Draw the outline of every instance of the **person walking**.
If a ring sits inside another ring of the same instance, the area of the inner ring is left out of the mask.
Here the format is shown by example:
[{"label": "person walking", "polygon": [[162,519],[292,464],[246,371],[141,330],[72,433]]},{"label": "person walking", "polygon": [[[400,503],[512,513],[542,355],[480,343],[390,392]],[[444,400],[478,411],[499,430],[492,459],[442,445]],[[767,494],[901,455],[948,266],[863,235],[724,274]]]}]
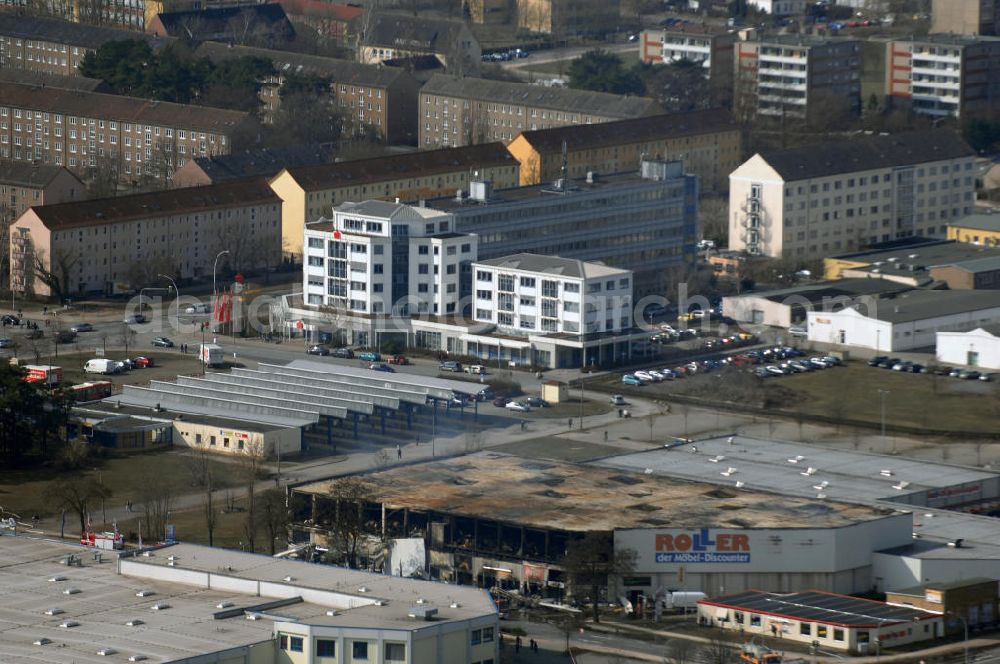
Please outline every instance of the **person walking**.
[{"label": "person walking", "polygon": [[397,454],[397,458],[400,459],[402,458],[402,452],[400,444],[397,443],[396,448]]},{"label": "person walking", "polygon": [[515,640],[515,653],[519,653],[521,645],[522,645],[521,637],[517,636]]}]

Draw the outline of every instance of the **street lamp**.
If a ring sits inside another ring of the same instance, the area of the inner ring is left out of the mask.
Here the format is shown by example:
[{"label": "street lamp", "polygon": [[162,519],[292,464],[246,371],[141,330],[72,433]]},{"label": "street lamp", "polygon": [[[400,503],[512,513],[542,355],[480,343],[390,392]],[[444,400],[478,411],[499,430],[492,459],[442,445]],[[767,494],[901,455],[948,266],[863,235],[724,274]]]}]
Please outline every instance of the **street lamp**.
[{"label": "street lamp", "polygon": [[969,664],[969,654],[968,645],[969,635],[967,618],[957,613],[948,611],[945,615],[956,618],[962,622],[964,631],[964,664]]},{"label": "street lamp", "polygon": [[[217,304],[217,297],[216,278],[217,264],[220,257],[224,255],[230,254],[230,250],[222,250],[216,255],[213,265],[213,299],[212,306],[214,311]],[[215,320],[215,316],[213,312],[213,321]],[[213,325],[213,331],[215,328],[213,323]]]},{"label": "street lamp", "polygon": [[171,283],[175,292],[175,303],[179,298],[179,290],[173,278],[164,274],[158,274],[158,276],[167,280]]},{"label": "street lamp", "polygon": [[890,392],[889,390],[878,388],[878,392],[880,399],[881,432],[883,447],[885,442],[886,432],[885,402],[885,398]]}]

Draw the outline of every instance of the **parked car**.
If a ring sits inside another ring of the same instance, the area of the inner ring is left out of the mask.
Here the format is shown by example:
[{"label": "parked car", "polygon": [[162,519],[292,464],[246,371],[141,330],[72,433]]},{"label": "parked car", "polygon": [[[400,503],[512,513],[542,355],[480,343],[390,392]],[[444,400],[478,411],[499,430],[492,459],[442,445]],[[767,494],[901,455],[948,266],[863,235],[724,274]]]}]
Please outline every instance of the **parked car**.
[{"label": "parked car", "polygon": [[152,367],[156,364],[153,359],[147,356],[138,356],[132,359],[132,361],[135,366],[139,368],[145,368]]},{"label": "parked car", "polygon": [[147,319],[144,314],[139,313],[131,314],[121,321],[126,324],[141,324],[145,323]]},{"label": "parked car", "polygon": [[509,401],[506,405],[506,409],[518,412],[530,412],[531,408],[526,402],[513,401]]},{"label": "parked car", "polygon": [[347,348],[337,348],[332,351],[331,355],[338,358],[347,359],[354,359],[354,353],[351,349]]},{"label": "parked car", "polygon": [[159,336],[153,338],[151,343],[155,347],[171,348],[175,345],[173,341],[166,337]]},{"label": "parked car", "polygon": [[89,323],[83,322],[81,323],[76,323],[70,327],[70,331],[75,333],[88,332],[93,331],[93,325]]},{"label": "parked car", "polygon": [[384,359],[388,364],[395,365],[409,365],[409,359],[402,355],[391,355]]},{"label": "parked car", "polygon": [[381,357],[379,353],[374,351],[364,351],[359,354],[358,357],[362,361],[371,363],[372,362],[377,362],[381,361]]},{"label": "parked car", "polygon": [[547,408],[550,404],[546,401],[540,397],[530,396],[525,400],[527,404],[531,407],[536,408]]},{"label": "parked car", "polygon": [[880,363],[889,359],[888,356],[882,355],[878,355],[871,358],[867,362],[869,366],[873,367],[877,367]]},{"label": "parked car", "polygon": [[907,360],[903,360],[898,362],[891,367],[893,371],[900,371],[909,372],[913,362]]},{"label": "parked car", "polygon": [[395,373],[395,369],[394,369],[386,363],[379,362],[368,365],[370,370],[391,373]]},{"label": "parked car", "polygon": [[876,366],[880,368],[890,369],[901,361],[901,359],[894,357],[889,357],[879,362]]},{"label": "parked car", "polygon": [[85,363],[84,370],[85,373],[107,374],[115,374],[120,373],[121,369],[120,364],[113,360],[102,358],[90,359]]},{"label": "parked car", "polygon": [[653,378],[649,373],[645,371],[636,371],[633,373],[634,377],[638,379],[644,383],[653,383]]},{"label": "parked car", "polygon": [[68,343],[72,343],[75,339],[77,335],[75,331],[69,330],[62,330],[57,332],[56,339],[57,343],[64,344]]},{"label": "parked car", "polygon": [[311,355],[326,356],[330,355],[330,350],[326,345],[317,344],[309,347],[306,352]]},{"label": "parked car", "polygon": [[0,349],[14,348],[15,344],[14,340],[9,338],[0,338]]},{"label": "parked car", "polygon": [[38,328],[27,330],[24,336],[27,339],[39,339],[44,337],[44,330]]},{"label": "parked car", "polygon": [[492,401],[492,405],[499,407],[505,407],[509,399],[506,395],[501,395],[495,397]]},{"label": "parked car", "polygon": [[117,362],[117,363],[121,371],[130,371],[138,367],[137,366],[134,360],[129,358],[124,359]]},{"label": "parked car", "polygon": [[209,313],[209,305],[202,303],[191,305],[185,308],[184,313],[189,314],[205,314]]},{"label": "parked car", "polygon": [[978,380],[986,382],[992,381],[993,379],[993,375],[995,374],[987,373],[981,373],[978,379]]},{"label": "parked car", "polygon": [[626,385],[633,386],[641,386],[645,383],[638,378],[632,374],[625,374],[622,378],[622,383]]},{"label": "parked car", "polygon": [[439,371],[460,372],[462,371],[462,366],[459,362],[455,361],[444,361],[439,364]]},{"label": "parked car", "polygon": [[469,365],[464,367],[464,372],[469,374],[476,375],[485,375],[487,372],[486,366],[477,364],[475,365]]},{"label": "parked car", "polygon": [[612,405],[617,406],[621,406],[628,405],[623,395],[615,394],[610,396],[609,403]]},{"label": "parked car", "polygon": [[958,374],[958,378],[966,380],[978,380],[982,374],[978,371],[969,369],[965,369]]},{"label": "parked car", "polygon": [[10,314],[6,314],[0,317],[0,324],[4,325],[19,326],[21,321],[17,316]]},{"label": "parked car", "polygon": [[767,365],[765,368],[768,373],[772,375],[785,375],[786,371],[777,365]]},{"label": "parked car", "polygon": [[803,337],[807,337],[808,333],[806,328],[799,326],[793,326],[788,328],[788,334],[791,336]]}]

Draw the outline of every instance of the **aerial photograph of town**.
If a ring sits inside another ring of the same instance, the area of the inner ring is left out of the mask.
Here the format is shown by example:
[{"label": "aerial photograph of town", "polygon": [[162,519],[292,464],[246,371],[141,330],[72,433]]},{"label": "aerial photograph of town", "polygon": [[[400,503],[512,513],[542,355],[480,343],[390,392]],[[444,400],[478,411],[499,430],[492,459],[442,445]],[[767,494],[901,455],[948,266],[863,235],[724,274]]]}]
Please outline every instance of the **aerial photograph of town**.
[{"label": "aerial photograph of town", "polygon": [[1000,664],[1000,0],[0,0],[0,664]]}]

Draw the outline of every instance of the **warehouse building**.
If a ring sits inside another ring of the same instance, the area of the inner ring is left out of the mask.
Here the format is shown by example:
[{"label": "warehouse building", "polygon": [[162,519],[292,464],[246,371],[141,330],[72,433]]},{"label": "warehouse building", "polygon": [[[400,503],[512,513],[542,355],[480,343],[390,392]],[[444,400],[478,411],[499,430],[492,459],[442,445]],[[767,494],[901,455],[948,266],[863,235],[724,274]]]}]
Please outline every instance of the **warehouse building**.
[{"label": "warehouse building", "polygon": [[937,332],[936,353],[937,361],[943,364],[956,365],[961,365],[988,370],[1000,370],[1000,324],[991,324],[965,332]]},{"label": "warehouse building", "polygon": [[228,664],[323,664],[331,662],[366,661],[393,664],[496,662],[499,654],[499,626],[497,609],[485,591],[233,551],[187,544],[176,544],[146,550],[143,554],[103,552],[55,541],[0,535],[0,554],[9,564],[0,569],[0,583],[6,599],[0,607],[0,621],[5,625],[3,652],[6,661],[44,661],[53,664],[106,661],[221,662]]},{"label": "warehouse building", "polygon": [[998,601],[998,580],[990,578],[974,577],[948,582],[928,582],[914,587],[886,593],[886,603],[914,608],[944,616],[945,633],[956,635],[964,631],[962,622],[964,618],[969,629],[991,627],[996,624]]},{"label": "warehouse building", "polygon": [[913,287],[928,286],[940,281],[952,290],[986,289],[1000,289],[1000,249],[987,242],[978,244],[968,239],[937,240],[915,237],[902,240],[882,243],[864,251],[825,257],[824,262],[825,279],[856,278],[886,280]]}]

